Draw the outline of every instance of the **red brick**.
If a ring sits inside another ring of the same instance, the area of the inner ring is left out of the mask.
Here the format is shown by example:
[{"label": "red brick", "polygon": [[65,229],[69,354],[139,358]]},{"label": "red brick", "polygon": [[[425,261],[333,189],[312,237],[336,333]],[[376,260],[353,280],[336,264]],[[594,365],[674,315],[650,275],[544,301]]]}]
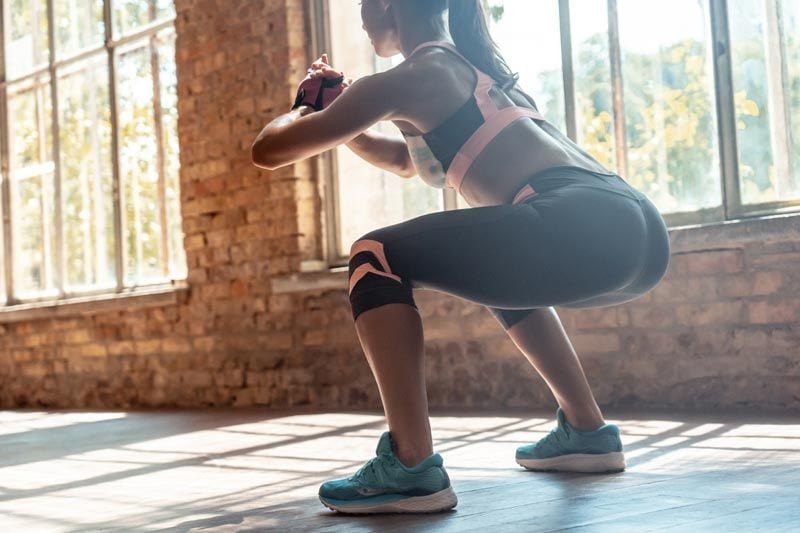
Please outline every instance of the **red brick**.
[{"label": "red brick", "polygon": [[610,328],[620,327],[629,325],[630,320],[628,314],[628,310],[620,307],[616,308],[610,307],[605,308],[593,309],[582,309],[575,312],[575,327],[583,329]]},{"label": "red brick", "polygon": [[571,336],[571,340],[574,347],[578,354],[585,353],[615,353],[621,351],[620,339],[618,333],[595,333],[591,334],[585,333],[583,334],[575,334]]},{"label": "red brick", "polygon": [[630,306],[629,309],[631,320],[631,325],[635,327],[668,327],[673,325],[676,321],[674,312],[672,308],[664,306],[643,305],[641,306]]},{"label": "red brick", "polygon": [[712,274],[736,272],[742,271],[744,263],[742,249],[736,249],[734,250],[722,250],[706,251],[686,254],[687,266],[687,272],[691,274]]},{"label": "red brick", "polygon": [[770,324],[789,323],[797,325],[800,324],[800,300],[796,299],[790,300],[773,300],[751,301],[747,303],[747,308],[750,322],[756,324]]},{"label": "red brick", "polygon": [[794,252],[790,253],[766,254],[751,258],[751,268],[756,269],[763,269],[767,270],[778,269],[782,269],[795,270],[800,262],[800,252]]},{"label": "red brick", "polygon": [[724,324],[734,325],[743,323],[745,319],[744,307],[744,303],[740,301],[732,301],[730,302],[720,302],[701,304],[688,304],[680,305],[675,308],[676,322],[679,324],[689,326],[698,326]]}]

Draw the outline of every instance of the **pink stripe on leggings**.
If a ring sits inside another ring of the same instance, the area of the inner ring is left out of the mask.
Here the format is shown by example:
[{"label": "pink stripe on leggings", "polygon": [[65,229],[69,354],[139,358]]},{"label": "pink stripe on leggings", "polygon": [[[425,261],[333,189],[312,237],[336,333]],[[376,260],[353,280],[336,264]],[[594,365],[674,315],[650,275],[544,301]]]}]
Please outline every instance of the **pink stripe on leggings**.
[{"label": "pink stripe on leggings", "polygon": [[518,192],[513,201],[511,205],[516,204],[523,202],[527,199],[537,195],[538,194],[530,184],[527,184]]},{"label": "pink stripe on leggings", "polygon": [[394,280],[402,284],[402,280],[399,276],[377,270],[371,263],[364,263],[355,269],[349,284],[349,294],[351,294],[355,286],[366,274],[371,273],[386,277]]}]

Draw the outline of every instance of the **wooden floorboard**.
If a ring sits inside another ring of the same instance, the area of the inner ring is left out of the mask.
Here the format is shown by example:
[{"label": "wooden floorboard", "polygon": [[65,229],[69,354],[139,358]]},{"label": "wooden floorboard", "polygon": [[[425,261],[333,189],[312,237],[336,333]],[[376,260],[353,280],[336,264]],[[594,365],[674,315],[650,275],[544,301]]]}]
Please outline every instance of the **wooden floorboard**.
[{"label": "wooden floorboard", "polygon": [[380,413],[350,412],[326,413],[247,409],[94,412],[0,411],[0,531],[265,531],[396,532],[615,531],[800,531],[800,418],[795,414],[607,413],[609,420],[621,426],[629,468],[623,473],[607,475],[536,473],[523,470],[514,463],[514,448],[544,436],[554,425],[552,413],[500,413],[462,412],[435,413],[431,420],[436,450],[442,454],[460,502],[454,511],[433,515],[385,515],[356,517],[334,513],[321,506],[316,494],[321,481],[349,475],[372,456],[385,423]]}]

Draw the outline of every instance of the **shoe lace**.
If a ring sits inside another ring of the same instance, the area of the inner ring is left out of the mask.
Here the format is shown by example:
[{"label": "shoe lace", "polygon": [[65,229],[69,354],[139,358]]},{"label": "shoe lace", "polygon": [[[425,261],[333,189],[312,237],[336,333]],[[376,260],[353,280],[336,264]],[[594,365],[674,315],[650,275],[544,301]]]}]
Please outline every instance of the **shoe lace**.
[{"label": "shoe lace", "polygon": [[358,481],[364,485],[369,486],[377,486],[381,479],[386,479],[387,475],[387,466],[395,464],[396,458],[389,456],[384,456],[378,455],[368,461],[351,476],[349,480]]},{"label": "shoe lace", "polygon": [[560,446],[565,444],[566,433],[557,427],[551,430],[541,441],[544,444],[555,446]]}]

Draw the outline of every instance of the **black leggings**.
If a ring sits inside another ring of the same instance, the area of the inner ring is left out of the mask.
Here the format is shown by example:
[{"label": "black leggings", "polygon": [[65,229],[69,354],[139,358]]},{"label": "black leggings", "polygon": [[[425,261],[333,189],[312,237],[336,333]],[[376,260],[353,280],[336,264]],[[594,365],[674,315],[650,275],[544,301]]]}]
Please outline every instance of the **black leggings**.
[{"label": "black leggings", "polygon": [[633,300],[655,287],[667,271],[670,249],[667,228],[660,214],[651,201],[617,175],[597,173],[574,167],[558,167],[536,174],[528,181],[538,194],[520,203],[436,212],[369,232],[352,245],[349,262],[350,298],[354,321],[363,311],[391,303],[405,303],[416,308],[411,289],[430,289],[446,293],[487,306],[505,329],[512,327],[533,309],[554,306],[569,308],[605,307]]}]

